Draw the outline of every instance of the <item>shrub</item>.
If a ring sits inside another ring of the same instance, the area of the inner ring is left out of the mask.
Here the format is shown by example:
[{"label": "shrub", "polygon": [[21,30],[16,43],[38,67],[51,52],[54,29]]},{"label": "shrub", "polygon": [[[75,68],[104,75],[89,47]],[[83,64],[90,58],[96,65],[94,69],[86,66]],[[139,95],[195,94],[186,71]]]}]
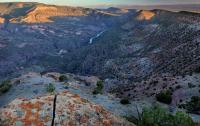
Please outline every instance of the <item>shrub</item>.
[{"label": "shrub", "polygon": [[66,82],[64,84],[64,89],[68,89],[70,84]]},{"label": "shrub", "polygon": [[12,86],[10,82],[11,81],[6,80],[8,81],[3,81],[0,85],[0,94],[6,93],[11,87]]},{"label": "shrub", "polygon": [[197,87],[191,83],[188,83],[188,87],[191,88]]},{"label": "shrub", "polygon": [[98,92],[95,88],[94,91],[92,93],[95,95],[99,94],[99,90]]},{"label": "shrub", "polygon": [[22,81],[18,80],[14,83],[16,84],[20,84],[21,82]]},{"label": "shrub", "polygon": [[46,87],[46,91],[50,93],[54,92],[55,90],[55,86],[51,83],[49,83]]},{"label": "shrub", "polygon": [[163,91],[156,95],[157,102],[158,101],[166,104],[170,104],[172,102],[172,98],[171,93],[168,89],[167,91]]},{"label": "shrub", "polygon": [[190,101],[186,103],[185,107],[189,112],[197,114],[200,114],[200,97],[198,96],[193,96]]},{"label": "shrub", "polygon": [[200,67],[199,67],[195,69],[194,72],[196,73],[200,73]]},{"label": "shrub", "polygon": [[132,118],[131,116],[125,118],[127,119],[127,120],[136,124],[138,125],[136,126],[194,126],[194,124],[190,116],[186,114],[183,112],[178,112],[174,115],[171,114],[164,109],[158,106],[153,106],[155,107],[144,109],[143,111],[140,115],[139,113],[139,119]]},{"label": "shrub", "polygon": [[183,112],[176,112],[175,116],[174,114],[174,120],[173,118],[174,122],[174,126],[179,126],[177,125],[184,126],[194,126],[194,123],[191,117],[187,114]]},{"label": "shrub", "polygon": [[103,82],[101,81],[97,81],[96,86],[96,87],[92,93],[95,95],[101,93],[102,93],[102,91],[104,87]]},{"label": "shrub", "polygon": [[181,85],[178,85],[174,88],[177,90],[182,88]]},{"label": "shrub", "polygon": [[97,81],[96,85],[97,87],[98,88],[102,90],[104,86],[103,87],[103,82],[101,81]]},{"label": "shrub", "polygon": [[59,78],[60,83],[61,82],[69,80],[68,79],[65,75],[61,75]]},{"label": "shrub", "polygon": [[182,112],[178,112],[174,115],[171,114],[164,109],[158,106],[155,106],[155,107],[148,109],[144,109],[143,113],[142,113],[138,122],[138,126],[193,126],[193,122],[191,118],[186,114]]},{"label": "shrub", "polygon": [[125,105],[126,104],[130,104],[130,102],[126,97],[125,99],[121,99],[120,102],[120,103]]}]

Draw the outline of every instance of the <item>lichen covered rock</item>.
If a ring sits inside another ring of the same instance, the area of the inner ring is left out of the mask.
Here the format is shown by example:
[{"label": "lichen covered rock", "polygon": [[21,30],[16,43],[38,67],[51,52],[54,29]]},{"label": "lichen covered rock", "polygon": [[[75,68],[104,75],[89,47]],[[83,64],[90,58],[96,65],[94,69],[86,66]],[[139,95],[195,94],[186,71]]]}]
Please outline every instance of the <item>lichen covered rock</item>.
[{"label": "lichen covered rock", "polygon": [[[0,109],[0,124],[4,126],[50,126],[54,119],[54,125],[57,126],[89,126],[87,125],[94,126],[132,126],[134,125],[112,114],[103,108],[102,106],[91,103],[87,100],[81,98],[79,95],[70,93],[69,91],[65,91],[56,95],[52,95],[44,96],[29,100],[20,98],[16,99],[13,101],[8,105],[3,108]],[[54,114],[55,112],[55,116],[53,116]]]},{"label": "lichen covered rock", "polygon": [[31,126],[29,125],[38,126],[51,125],[53,108],[53,104],[54,96],[52,95],[49,96],[39,97],[38,98],[29,100],[20,98],[16,99],[4,108],[0,109],[0,124],[7,126]]},{"label": "lichen covered rock", "polygon": [[71,94],[70,92],[63,92],[57,96],[56,109],[55,125],[67,126],[112,126],[131,126],[134,124],[131,124],[123,119],[120,118],[115,116],[109,112],[105,110],[102,106],[90,103],[90,102],[86,100],[81,98],[80,96],[75,94]]}]

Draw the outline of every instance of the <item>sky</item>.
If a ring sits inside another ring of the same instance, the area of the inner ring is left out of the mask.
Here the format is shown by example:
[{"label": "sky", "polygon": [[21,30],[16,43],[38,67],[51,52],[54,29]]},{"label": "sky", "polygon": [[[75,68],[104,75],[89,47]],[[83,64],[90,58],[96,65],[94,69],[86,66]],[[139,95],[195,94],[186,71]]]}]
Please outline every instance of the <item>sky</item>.
[{"label": "sky", "polygon": [[80,6],[85,6],[102,5],[153,5],[170,4],[200,4],[200,0],[0,0],[0,2],[37,2],[50,4],[63,5]]}]

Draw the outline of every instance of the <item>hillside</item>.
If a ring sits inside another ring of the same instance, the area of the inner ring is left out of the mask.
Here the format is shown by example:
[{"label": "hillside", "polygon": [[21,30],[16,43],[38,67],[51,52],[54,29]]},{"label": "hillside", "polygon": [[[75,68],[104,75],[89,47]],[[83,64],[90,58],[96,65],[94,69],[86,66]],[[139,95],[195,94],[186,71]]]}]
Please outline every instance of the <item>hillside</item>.
[{"label": "hillside", "polygon": [[103,16],[114,16],[116,15],[108,12],[105,12],[92,9],[80,8],[65,6],[61,6],[49,5],[37,3],[1,3],[0,6],[1,7],[0,12],[1,18],[7,19],[8,20],[12,23],[21,23],[19,22],[28,23],[39,23],[52,22],[54,21],[50,18],[57,17],[76,16],[88,16],[93,14],[98,15],[98,14]]},{"label": "hillside", "polygon": [[[81,71],[84,73],[103,75],[106,77],[112,77],[120,79],[139,80],[146,77],[150,76],[152,74],[160,74],[165,73],[173,75],[186,75],[195,71],[195,69],[199,68],[199,57],[199,23],[200,19],[199,14],[192,13],[188,13],[180,12],[180,13],[158,10],[154,10],[150,11],[142,11],[138,12],[135,16],[130,18],[127,22],[118,27],[114,27],[108,31],[103,35],[99,38],[96,41],[93,45],[83,48],[79,52],[81,53],[72,53],[72,57],[66,59],[73,60],[79,61],[81,60],[80,64],[73,66],[79,66],[81,67],[76,67],[77,71]],[[67,66],[67,71],[74,68],[69,64],[65,66]],[[82,58],[83,54],[86,58]],[[94,65],[87,65],[92,64]]]},{"label": "hillside", "polygon": [[139,11],[125,23],[117,27],[114,27],[108,31],[105,32],[102,36],[95,40],[92,45],[79,49],[79,52],[72,52],[70,56],[66,57],[66,61],[70,63],[63,67],[68,71],[72,72],[76,71],[83,74],[97,75],[103,78],[107,88],[105,90],[115,95],[120,98],[126,98],[131,99],[134,101],[143,100],[152,101],[156,101],[156,95],[161,92],[169,90],[172,96],[172,102],[168,105],[176,108],[188,102],[194,96],[199,96],[199,69],[200,65],[199,52],[200,48],[199,43],[200,43],[199,38],[200,28],[199,30],[200,15],[195,13],[181,12],[178,13],[174,12],[159,10],[154,10],[150,11]]},{"label": "hillside", "polygon": [[35,7],[31,8],[32,9],[26,11],[26,15],[25,13],[24,17],[17,17],[9,20],[12,22],[24,22],[29,23],[46,22],[52,22],[52,20],[50,20],[50,17],[63,16],[86,16],[86,12],[83,12],[83,9],[77,9],[70,7],[58,7],[54,6],[40,5],[36,5]]},{"label": "hillside", "polygon": [[[71,52],[84,46],[88,45],[90,38],[103,31],[113,26],[126,21],[129,16],[134,14],[130,11],[122,14],[118,14],[114,12],[109,12],[102,10],[98,10],[82,8],[67,7],[46,5],[40,4],[22,4],[24,5],[21,9],[24,10],[24,6],[32,7],[33,6],[37,8],[32,9],[28,9],[28,11],[21,11],[17,13],[18,9],[12,9],[17,5],[13,3],[11,7],[7,9],[9,16],[1,15],[7,19],[2,19],[3,24],[0,24],[1,31],[0,32],[0,45],[1,52],[0,56],[2,60],[0,62],[0,78],[6,77],[7,74],[14,73],[11,75],[16,75],[14,71],[20,70],[19,74],[20,73],[31,67],[38,67],[34,70],[39,71],[45,71],[49,69],[58,69],[60,72],[64,63],[63,56]],[[5,6],[7,4],[0,4]],[[47,50],[44,52],[41,50]],[[6,67],[10,67],[9,69]]]}]

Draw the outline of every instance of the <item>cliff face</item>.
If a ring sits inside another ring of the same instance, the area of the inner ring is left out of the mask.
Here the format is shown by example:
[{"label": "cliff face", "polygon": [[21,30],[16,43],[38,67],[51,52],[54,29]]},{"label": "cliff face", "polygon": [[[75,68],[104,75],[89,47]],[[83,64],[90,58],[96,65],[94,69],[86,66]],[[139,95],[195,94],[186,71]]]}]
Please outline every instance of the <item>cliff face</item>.
[{"label": "cliff face", "polygon": [[5,22],[5,19],[1,17],[0,18],[0,24]]},{"label": "cliff face", "polygon": [[69,16],[76,17],[93,15],[95,16],[99,15],[99,16],[103,15],[102,16],[108,15],[106,16],[117,16],[117,14],[112,13],[104,11],[100,11],[95,9],[90,9],[77,7],[61,6],[50,5],[35,3],[4,3],[0,4],[1,9],[0,10],[0,15],[7,18],[11,23],[42,23],[55,22],[51,19],[55,17],[64,17]]},{"label": "cliff face", "polygon": [[64,7],[52,6],[42,5],[38,5],[31,10],[22,18],[19,17],[19,21],[22,22],[30,23],[47,22],[53,22],[50,18],[50,17],[69,16],[85,16],[86,14],[83,9],[79,9],[71,7]]},{"label": "cliff face", "polygon": [[139,20],[151,20],[156,14],[154,12],[150,11],[141,11],[137,18]]},{"label": "cliff face", "polygon": [[94,126],[130,126],[134,126],[134,125],[114,115],[107,111],[101,106],[91,103],[87,100],[83,99],[78,95],[73,94],[67,91],[60,93],[56,96],[54,95],[44,96],[29,100],[25,99],[21,99],[19,98],[13,101],[8,105],[4,108],[0,109],[0,118],[1,116],[0,123],[3,125],[15,126],[16,125],[22,125],[26,126],[29,125],[36,126],[40,126],[51,125],[53,122],[53,125],[69,126],[73,126],[77,125],[81,126],[85,126],[89,125]]}]

